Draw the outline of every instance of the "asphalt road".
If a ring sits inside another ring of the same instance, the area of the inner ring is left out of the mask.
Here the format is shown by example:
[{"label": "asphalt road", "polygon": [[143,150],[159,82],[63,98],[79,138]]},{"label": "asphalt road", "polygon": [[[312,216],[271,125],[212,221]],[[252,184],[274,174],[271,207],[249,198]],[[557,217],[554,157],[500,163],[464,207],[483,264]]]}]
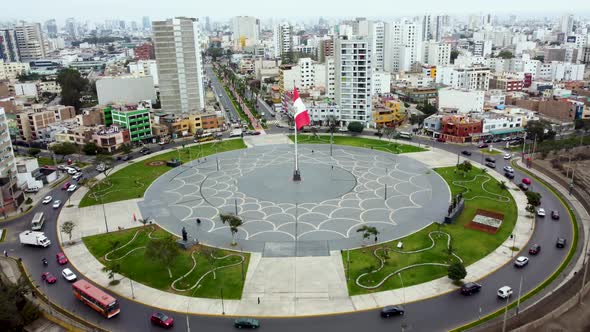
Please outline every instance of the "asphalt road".
[{"label": "asphalt road", "polygon": [[227,94],[220,81],[214,73],[211,65],[206,63],[205,68],[206,76],[208,77],[212,85],[214,92],[219,100],[225,111],[226,115],[226,119],[233,120],[242,120]]},{"label": "asphalt road", "polygon": [[[384,331],[401,330],[403,326],[406,331],[443,331],[469,322],[478,318],[481,309],[481,316],[501,308],[506,302],[496,298],[496,292],[499,287],[509,285],[515,290],[511,302],[516,301],[520,278],[524,277],[522,290],[523,294],[535,287],[548,277],[557,267],[565,257],[568,249],[555,249],[555,241],[558,236],[566,237],[571,244],[572,230],[568,215],[564,207],[545,187],[533,183],[533,189],[542,195],[542,206],[548,213],[552,210],[559,210],[562,220],[554,221],[549,217],[535,219],[536,227],[531,243],[542,244],[542,252],[537,256],[532,256],[529,265],[519,270],[510,263],[500,268],[494,273],[479,281],[484,286],[481,292],[469,297],[462,296],[456,292],[418,302],[405,304],[406,316],[387,319],[381,319],[376,310],[346,314],[303,318],[261,319],[262,331]],[[0,250],[8,249],[11,256],[22,257],[29,272],[51,299],[63,307],[104,328],[115,331],[135,331],[160,330],[149,325],[149,316],[157,309],[120,297],[121,314],[109,320],[104,319],[73,296],[70,286],[60,275],[62,267],[56,263],[55,254],[61,250],[56,242],[57,237],[56,222],[58,211],[47,205],[40,205],[34,208],[32,212],[16,220],[2,223],[2,227],[9,229],[7,240],[0,244]],[[183,331],[226,331],[233,330],[231,317],[185,315],[178,313],[169,313],[175,320],[174,330]],[[18,233],[29,228],[33,214],[38,211],[45,211],[47,220],[44,230],[53,243],[49,248],[39,248],[23,246],[18,243]],[[459,146],[428,141],[429,145],[455,153],[468,149],[474,151],[470,159],[479,162],[482,157],[475,147],[468,148]],[[59,279],[55,285],[45,285],[39,277],[43,271],[50,271]],[[66,201],[68,195],[58,187],[50,193],[54,198]],[[507,163],[497,155],[497,169],[501,169]],[[43,256],[49,260],[49,267],[44,267],[40,261]],[[514,181],[520,181],[524,176],[517,171]],[[86,176],[97,175],[93,169]]]}]

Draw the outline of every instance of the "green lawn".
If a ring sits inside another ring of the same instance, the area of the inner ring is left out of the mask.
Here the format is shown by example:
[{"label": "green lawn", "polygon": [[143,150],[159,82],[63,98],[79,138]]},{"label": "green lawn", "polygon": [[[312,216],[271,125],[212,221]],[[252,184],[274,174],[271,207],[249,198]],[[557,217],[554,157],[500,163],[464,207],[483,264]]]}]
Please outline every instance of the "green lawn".
[{"label": "green lawn", "polygon": [[189,296],[209,298],[220,298],[220,288],[223,288],[224,299],[240,299],[243,289],[242,268],[240,264],[216,271],[216,280],[211,273],[204,278],[198,286],[191,290],[183,291],[177,291],[171,288],[172,282],[187,273],[193,265],[191,254],[195,257],[198,266],[187,276],[176,283],[176,287],[182,289],[191,288],[204,273],[216,267],[220,267],[240,262],[240,258],[236,256],[213,260],[207,258],[202,251],[206,248],[210,249],[215,257],[222,257],[229,254],[243,255],[245,259],[244,264],[244,277],[247,271],[249,260],[249,254],[201,246],[196,246],[195,250],[187,251],[181,250],[181,254],[170,266],[171,278],[167,267],[155,263],[144,255],[145,250],[139,249],[119,260],[115,259],[122,257],[132,249],[145,246],[149,240],[148,233],[153,230],[152,237],[159,238],[171,235],[165,231],[153,225],[142,228],[137,228],[86,237],[82,239],[89,250],[101,263],[107,265],[104,255],[111,251],[115,242],[118,248],[129,242],[138,230],[139,233],[135,240],[125,247],[115,251],[109,255],[109,259],[114,259],[120,263],[121,270],[120,274],[148,286],[164,291]]},{"label": "green lawn", "polygon": [[213,154],[227,151],[245,148],[245,143],[241,140],[231,140],[202,144],[202,146],[192,146],[189,151],[188,147],[183,149],[181,148],[150,158],[140,162],[133,163],[126,167],[108,176],[110,184],[103,180],[85,195],[79,206],[84,207],[101,203],[101,195],[105,203],[113,202],[142,197],[148,186],[160,176],[172,168],[165,165],[157,166],[149,166],[150,163],[156,161],[167,161],[174,158],[179,158],[184,162]]},{"label": "green lawn", "polygon": [[[479,169],[475,168],[469,173],[464,176],[454,172],[455,167],[447,167],[434,170],[441,175],[449,185],[454,196],[461,191],[466,200],[465,209],[454,224],[440,226],[440,230],[451,235],[453,251],[464,260],[465,265],[471,264],[484,257],[503,243],[512,232],[517,219],[517,208],[514,200],[507,190],[502,190],[499,182]],[[431,250],[414,254],[401,254],[390,251],[384,268],[378,272],[369,274],[361,279],[362,283],[367,286],[377,285],[387,275],[403,267],[418,263],[430,262],[439,263],[446,263],[451,260],[447,248],[447,237],[434,234],[435,246]],[[391,278],[378,288],[369,290],[357,286],[355,280],[360,274],[374,270],[380,266],[379,262],[373,255],[374,249],[384,247],[395,249],[398,240],[375,247],[369,247],[350,251],[350,271],[351,275],[348,285],[350,295],[355,295],[388,290],[401,287],[401,281],[398,275]],[[498,232],[494,235],[463,227],[473,219],[477,208],[503,213],[504,221]],[[447,275],[447,267],[425,266],[411,269],[401,273],[405,287],[433,280]],[[438,230],[438,224],[433,224],[428,227],[407,237],[400,240],[404,243],[403,251],[410,251],[429,247],[432,243],[427,233]],[[347,253],[343,252],[342,257],[344,266],[347,267]],[[507,198],[501,202],[496,201],[497,195],[503,195]],[[455,182],[472,180],[476,175],[480,175],[472,182]],[[485,180],[489,180],[482,186],[490,192],[485,192],[481,186]],[[382,249],[377,252],[382,257]],[[465,280],[471,280],[468,275]],[[467,190],[460,186],[466,186]]]},{"label": "green lawn", "polygon": [[[427,151],[428,150],[413,145],[401,144],[384,139],[382,140],[351,136],[333,136],[334,144],[352,146],[378,150],[397,154],[404,153]],[[330,135],[320,135],[316,136],[305,134],[298,134],[298,143],[305,144],[330,144]],[[289,138],[294,142],[294,135],[289,135]]]},{"label": "green lawn", "polygon": [[42,157],[37,157],[39,166],[48,165],[55,165],[55,163],[53,159],[52,158]]},{"label": "green lawn", "polygon": [[479,149],[480,152],[487,155],[496,155],[503,154],[502,152],[494,149],[491,151],[490,151],[486,148],[482,149]]}]

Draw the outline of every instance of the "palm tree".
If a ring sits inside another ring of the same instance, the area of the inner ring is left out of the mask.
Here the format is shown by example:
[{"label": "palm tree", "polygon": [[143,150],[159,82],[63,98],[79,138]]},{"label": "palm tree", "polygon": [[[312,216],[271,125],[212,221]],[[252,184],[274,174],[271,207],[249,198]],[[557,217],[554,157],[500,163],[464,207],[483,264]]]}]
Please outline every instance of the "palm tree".
[{"label": "palm tree", "polygon": [[232,246],[235,246],[237,243],[235,239],[235,235],[238,233],[239,229],[240,226],[243,225],[241,218],[235,215],[231,214],[227,214],[221,213],[220,218],[223,224],[228,223],[232,236]]}]

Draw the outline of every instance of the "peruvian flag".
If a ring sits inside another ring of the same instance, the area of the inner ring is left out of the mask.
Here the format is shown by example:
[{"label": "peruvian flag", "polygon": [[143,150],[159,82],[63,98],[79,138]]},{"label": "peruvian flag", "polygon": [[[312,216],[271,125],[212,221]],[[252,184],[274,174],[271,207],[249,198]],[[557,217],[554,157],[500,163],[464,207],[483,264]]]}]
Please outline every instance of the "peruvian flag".
[{"label": "peruvian flag", "polygon": [[299,95],[297,88],[295,87],[293,92],[293,96],[294,118],[296,127],[298,130],[305,126],[310,124],[310,118],[307,110],[304,104]]}]

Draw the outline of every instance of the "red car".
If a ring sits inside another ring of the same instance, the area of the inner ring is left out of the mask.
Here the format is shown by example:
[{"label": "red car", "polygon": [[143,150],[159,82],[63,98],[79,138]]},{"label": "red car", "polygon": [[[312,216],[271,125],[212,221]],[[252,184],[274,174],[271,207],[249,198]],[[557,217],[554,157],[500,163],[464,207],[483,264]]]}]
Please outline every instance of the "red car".
[{"label": "red car", "polygon": [[49,272],[44,272],[41,277],[41,279],[45,281],[49,284],[52,284],[56,282],[57,280],[58,279]]},{"label": "red car", "polygon": [[522,184],[523,183],[527,185],[529,185],[533,182],[528,178],[523,178],[522,180]]},{"label": "red car", "polygon": [[62,187],[61,189],[63,190],[67,190],[70,186],[71,184],[70,182],[66,182]]},{"label": "red car", "polygon": [[60,252],[56,254],[56,256],[57,262],[61,265],[67,264],[68,262],[68,260],[66,256],[61,252]]},{"label": "red car", "polygon": [[150,318],[151,323],[165,328],[169,328],[173,326],[174,321],[173,318],[159,312],[154,312]]},{"label": "red car", "polygon": [[538,244],[534,244],[530,247],[529,252],[529,254],[533,255],[537,255],[541,250],[541,246]]}]

